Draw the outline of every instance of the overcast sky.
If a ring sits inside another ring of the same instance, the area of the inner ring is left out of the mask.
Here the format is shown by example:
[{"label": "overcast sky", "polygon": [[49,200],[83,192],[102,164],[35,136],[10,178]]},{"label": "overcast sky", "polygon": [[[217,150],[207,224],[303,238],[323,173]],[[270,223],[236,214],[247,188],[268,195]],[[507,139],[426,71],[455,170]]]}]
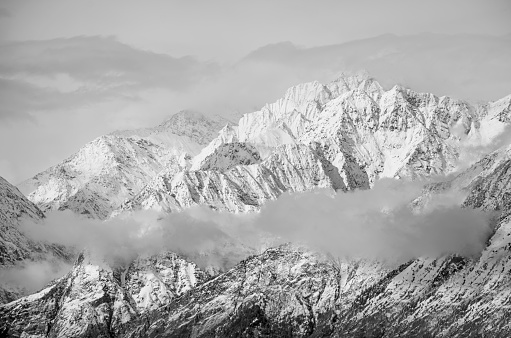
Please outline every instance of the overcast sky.
[{"label": "overcast sky", "polygon": [[249,112],[280,97],[289,86],[307,81],[331,81],[341,71],[366,69],[386,87],[398,83],[419,90],[474,100],[494,100],[511,93],[511,2],[507,0],[396,1],[326,1],[247,1],[233,0],[211,1],[164,1],[88,0],[34,1],[0,0],[0,175],[13,183],[17,183],[61,161],[93,138],[116,129],[151,126],[181,109],[192,108],[208,113]]}]

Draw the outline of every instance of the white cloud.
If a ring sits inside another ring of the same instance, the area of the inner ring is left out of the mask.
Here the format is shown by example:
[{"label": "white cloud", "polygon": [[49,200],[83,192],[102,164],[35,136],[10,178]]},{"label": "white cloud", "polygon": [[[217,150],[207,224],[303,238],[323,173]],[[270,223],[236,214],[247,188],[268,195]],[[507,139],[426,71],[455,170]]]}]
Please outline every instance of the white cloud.
[{"label": "white cloud", "polygon": [[395,259],[406,260],[424,255],[436,256],[451,253],[473,256],[480,254],[491,231],[489,215],[475,210],[460,208],[463,195],[448,193],[439,196],[420,211],[411,209],[410,202],[420,195],[424,182],[406,182],[387,179],[378,181],[373,189],[335,194],[321,190],[296,194],[286,194],[274,201],[268,201],[259,213],[242,215],[210,211],[204,207],[193,208],[182,212],[165,215],[149,211],[136,212],[124,217],[101,221],[82,218],[68,211],[49,213],[43,226],[35,226],[29,222],[20,228],[31,238],[80,248],[88,248],[104,255],[110,260],[128,262],[139,254],[153,254],[165,249],[182,253],[190,257],[197,257],[199,253],[219,253],[221,248],[230,247],[231,253],[239,250],[236,257],[231,257],[230,264],[234,264],[236,259],[242,259],[244,254],[254,253],[270,243],[274,245],[288,241],[305,243],[333,254],[376,259]]},{"label": "white cloud", "polygon": [[407,260],[424,255],[436,256],[452,253],[470,256],[478,256],[485,246],[485,242],[491,233],[489,215],[475,210],[459,208],[463,197],[456,194],[445,194],[419,212],[410,208],[410,202],[420,194],[421,184],[391,180],[380,180],[373,189],[338,194],[334,196],[320,192],[286,195],[265,205],[254,225],[257,228],[279,236],[284,240],[304,242],[336,255],[374,259],[392,259]]},{"label": "white cloud", "polygon": [[3,288],[17,292],[21,292],[22,295],[27,295],[35,292],[41,289],[53,280],[61,277],[71,270],[71,265],[61,260],[51,257],[47,257],[46,259],[37,261],[31,261],[27,260],[18,262],[17,264],[11,267],[3,267],[0,270],[0,284]]},{"label": "white cloud", "polygon": [[[222,255],[230,253],[239,243],[225,232],[214,222],[194,217],[195,210],[191,210],[186,212],[163,215],[150,211],[143,211],[130,214],[129,217],[115,218],[104,221],[85,218],[68,211],[57,211],[48,213],[43,225],[33,223],[28,221],[20,226],[22,232],[33,240],[56,243],[79,250],[90,250],[103,257],[109,262],[118,263],[128,263],[137,256],[143,254],[151,255],[166,250],[177,252],[190,257],[196,257],[204,254],[219,255],[218,259],[224,259],[227,265],[237,263]],[[241,252],[234,252],[235,256],[245,254],[241,245]],[[219,252],[219,247],[229,247],[227,251]]]}]

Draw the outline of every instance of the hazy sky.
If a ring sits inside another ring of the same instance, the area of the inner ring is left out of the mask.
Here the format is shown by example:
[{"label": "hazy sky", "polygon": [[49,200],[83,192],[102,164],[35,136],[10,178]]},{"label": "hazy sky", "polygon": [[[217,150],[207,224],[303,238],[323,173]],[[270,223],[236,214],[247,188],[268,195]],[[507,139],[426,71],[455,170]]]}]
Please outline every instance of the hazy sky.
[{"label": "hazy sky", "polygon": [[4,17],[0,26],[0,39],[5,40],[39,40],[86,35],[114,35],[122,42],[141,48],[177,56],[193,55],[202,59],[235,60],[254,49],[267,44],[288,41],[308,47],[332,44],[379,35],[383,33],[410,34],[425,32],[447,33],[451,34],[470,33],[499,35],[511,33],[509,19],[511,15],[511,6],[507,0],[449,0],[418,1],[410,0],[371,1],[333,0],[305,1],[295,0],[270,0],[248,1],[233,0],[197,1],[178,1],[88,0],[32,1],[4,0],[2,13]]},{"label": "hazy sky", "polygon": [[0,176],[17,183],[63,160],[95,137],[116,129],[149,126],[182,109],[193,108],[208,113],[248,112],[276,99],[291,85],[313,80],[330,81],[341,71],[366,69],[385,85],[399,83],[419,90],[477,100],[493,100],[511,93],[511,2],[507,0],[397,1],[296,1],[128,1],[64,0],[34,1],[0,0]]}]

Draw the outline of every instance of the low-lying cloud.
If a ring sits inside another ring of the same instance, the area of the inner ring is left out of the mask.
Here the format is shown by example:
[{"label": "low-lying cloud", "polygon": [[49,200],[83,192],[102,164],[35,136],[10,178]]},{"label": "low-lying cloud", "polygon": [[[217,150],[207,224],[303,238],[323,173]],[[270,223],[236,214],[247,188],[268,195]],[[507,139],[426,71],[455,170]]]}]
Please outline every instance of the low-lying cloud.
[{"label": "low-lying cloud", "polygon": [[356,257],[387,260],[407,260],[422,256],[439,256],[445,254],[458,254],[468,256],[478,256],[485,247],[485,243],[491,233],[490,215],[476,210],[461,208],[460,204],[463,198],[457,194],[444,194],[433,199],[420,210],[414,210],[409,203],[421,194],[420,184],[388,180],[383,180],[378,182],[372,190],[361,190],[333,195],[322,192],[309,192],[302,194],[286,194],[274,202],[268,203],[262,210],[255,226],[290,241],[301,241],[339,256]]},{"label": "low-lying cloud", "polygon": [[12,292],[16,294],[27,295],[37,291],[41,289],[53,280],[64,276],[71,268],[71,264],[55,257],[48,256],[44,259],[35,261],[28,260],[20,261],[15,266],[3,267],[0,270],[0,285],[4,290]]},{"label": "low-lying cloud", "polygon": [[410,203],[421,194],[423,184],[386,179],[378,182],[373,189],[338,194],[325,190],[283,195],[277,200],[267,202],[259,213],[247,214],[234,214],[212,211],[205,207],[196,207],[182,212],[165,215],[149,211],[134,212],[129,216],[102,221],[81,218],[68,211],[49,213],[44,225],[24,224],[21,229],[33,239],[47,241],[80,248],[89,248],[102,254],[113,262],[128,262],[140,254],[154,254],[163,250],[170,250],[191,257],[217,256],[218,260],[224,260],[223,265],[216,268],[228,268],[246,255],[256,253],[270,245],[275,245],[290,241],[303,243],[338,256],[388,260],[406,260],[425,255],[436,256],[453,253],[468,256],[476,256],[481,253],[491,232],[490,215],[478,211],[459,207],[464,197],[458,193],[447,192],[432,198],[420,208],[412,208]]},{"label": "low-lying cloud", "polygon": [[151,211],[142,211],[133,213],[128,216],[115,218],[104,221],[86,218],[77,215],[69,211],[57,211],[48,213],[43,224],[36,224],[29,222],[21,224],[21,231],[33,240],[59,244],[81,250],[87,250],[93,252],[95,256],[102,257],[110,264],[119,265],[128,264],[139,255],[152,255],[167,250],[181,254],[194,260],[204,268],[211,267],[215,270],[223,270],[232,266],[249,254],[254,253],[248,247],[222,230],[218,223],[194,216],[199,208],[183,212],[166,215]]}]

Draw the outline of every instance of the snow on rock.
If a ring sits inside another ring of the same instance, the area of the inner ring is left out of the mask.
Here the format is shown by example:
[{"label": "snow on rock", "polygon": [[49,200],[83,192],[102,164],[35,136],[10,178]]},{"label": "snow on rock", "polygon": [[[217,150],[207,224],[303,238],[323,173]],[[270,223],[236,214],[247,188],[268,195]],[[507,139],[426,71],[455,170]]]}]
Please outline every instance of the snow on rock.
[{"label": "snow on rock", "polygon": [[126,269],[124,287],[132,297],[138,309],[143,310],[154,309],[164,305],[169,304],[172,299],[185,293],[192,289],[198,283],[200,283],[206,279],[207,275],[197,267],[195,263],[188,262],[173,253],[167,252],[163,252],[156,255],[139,257]]}]

